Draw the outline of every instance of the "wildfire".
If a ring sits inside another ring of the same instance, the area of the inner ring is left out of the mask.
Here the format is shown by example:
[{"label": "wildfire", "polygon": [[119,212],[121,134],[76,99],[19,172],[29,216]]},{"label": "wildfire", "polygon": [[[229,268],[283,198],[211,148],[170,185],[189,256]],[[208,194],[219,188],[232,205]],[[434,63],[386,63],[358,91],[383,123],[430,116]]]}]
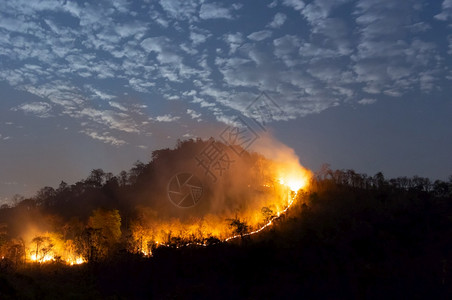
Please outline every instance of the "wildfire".
[{"label": "wildfire", "polygon": [[296,192],[301,189],[306,188],[308,184],[311,177],[311,173],[307,170],[298,166],[288,165],[290,166],[284,165],[286,166],[282,166],[282,169],[278,170],[279,176],[279,183],[288,187],[291,191]]},{"label": "wildfire", "polygon": [[43,256],[38,256],[35,254],[31,254],[30,256],[30,260],[34,262],[44,263],[45,262],[55,261],[55,259],[53,255],[47,254]]},{"label": "wildfire", "polygon": [[71,265],[71,266],[75,264],[76,265],[82,264],[86,262],[83,257],[79,256],[74,259],[67,259],[66,262],[67,264]]},{"label": "wildfire", "polygon": [[[311,172],[300,165],[297,159],[288,159],[284,162],[261,161],[259,164],[257,182],[261,181],[258,186],[249,183],[247,187],[256,190],[255,198],[250,202],[244,201],[247,205],[227,216],[223,214],[217,215],[207,214],[203,218],[183,223],[179,219],[159,220],[156,213],[146,213],[150,216],[142,219],[152,220],[146,224],[133,224],[132,229],[135,241],[139,241],[138,252],[145,256],[152,256],[153,249],[160,247],[173,247],[178,248],[188,246],[206,246],[212,242],[225,242],[242,237],[256,234],[273,225],[274,221],[286,213],[296,200],[298,191],[307,188],[312,176]],[[237,235],[231,227],[233,220],[244,223],[246,230]]]},{"label": "wildfire", "polygon": [[[295,202],[299,191],[307,189],[312,175],[310,171],[304,168],[299,164],[298,159],[292,158],[277,162],[259,158],[256,164],[246,170],[246,176],[231,176],[232,179],[224,179],[225,185],[216,189],[226,194],[216,195],[214,204],[205,214],[182,218],[165,216],[151,207],[143,206],[136,206],[137,216],[129,222],[130,238],[127,242],[127,251],[152,258],[154,250],[160,247],[168,247],[205,246],[256,234],[273,225],[277,219],[287,212]],[[109,212],[97,212],[97,219],[91,216],[82,237],[75,235],[65,235],[61,232],[57,233],[35,233],[25,244],[28,261],[40,263],[55,262],[61,262],[71,266],[85,263],[95,257],[100,257],[109,251],[108,247],[115,244],[109,242],[114,235],[116,242],[123,235],[120,216],[116,210],[117,218]],[[101,227],[104,223],[106,227],[117,223],[116,231],[109,230],[111,237],[108,241]]]},{"label": "wildfire", "polygon": [[256,230],[240,235],[236,235],[229,237],[224,240],[226,242],[230,240],[238,238],[244,236],[248,236],[256,234],[262,231],[266,228],[272,225],[274,220],[279,217],[283,214],[287,212],[287,211],[293,204],[295,200],[297,192],[301,189],[306,187],[309,181],[308,173],[302,175],[301,173],[296,177],[291,177],[286,180],[283,178],[279,178],[279,183],[284,186],[287,186],[290,190],[290,191],[294,193],[292,197],[289,192],[288,199],[288,204],[282,211],[278,211],[275,216],[271,218],[268,222]]},{"label": "wildfire", "polygon": [[46,263],[55,262],[64,263],[68,265],[78,265],[86,262],[85,258],[77,253],[73,241],[69,239],[65,240],[60,234],[56,233],[44,232],[33,236],[33,237],[26,245],[27,260],[36,263]]},{"label": "wildfire", "polygon": [[[34,253],[29,256],[29,259],[33,262],[44,263],[49,262],[53,262],[57,261],[57,260],[53,254],[46,254],[43,256],[39,256],[37,257],[35,253]],[[68,265],[77,265],[85,263],[86,261],[83,257],[79,256],[78,257],[72,258],[67,258],[67,259],[63,261]]]}]

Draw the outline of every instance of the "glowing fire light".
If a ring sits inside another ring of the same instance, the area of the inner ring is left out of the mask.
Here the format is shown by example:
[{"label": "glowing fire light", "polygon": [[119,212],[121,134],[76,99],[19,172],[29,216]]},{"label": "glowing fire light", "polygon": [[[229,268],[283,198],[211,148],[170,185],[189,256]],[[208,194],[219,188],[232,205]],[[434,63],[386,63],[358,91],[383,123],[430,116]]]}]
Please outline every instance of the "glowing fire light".
[{"label": "glowing fire light", "polygon": [[[52,262],[56,261],[55,257],[51,254],[47,254],[42,257],[36,256],[36,254],[31,254],[30,256],[30,260],[33,262],[44,263],[48,262]],[[79,257],[73,258],[69,258],[65,260],[66,264],[71,265],[77,265],[82,264],[86,262],[84,258],[80,256]]]},{"label": "glowing fire light", "polygon": [[45,262],[55,261],[55,259],[52,255],[48,254],[47,254],[43,256],[39,257],[38,258],[36,254],[31,254],[30,259],[34,262],[44,263]]},{"label": "glowing fire light", "polygon": [[[303,173],[299,172],[296,176],[292,177],[288,177],[288,179],[280,178],[279,183],[284,186],[288,187],[290,190],[288,194],[288,204],[283,210],[276,213],[276,217],[274,217],[268,221],[268,222],[258,229],[241,235],[235,235],[227,238],[223,240],[225,242],[245,236],[248,236],[256,234],[262,231],[266,228],[272,225],[274,220],[285,214],[288,210],[294,203],[297,193],[301,189],[306,188],[310,178],[310,175],[308,171],[303,171]],[[184,246],[196,245],[201,246],[208,246],[204,243],[188,243]],[[169,247],[169,245],[162,243],[156,243],[161,246]],[[179,249],[179,246],[175,247]],[[292,191],[293,193],[291,197]]]},{"label": "glowing fire light", "polygon": [[305,188],[307,185],[309,180],[309,176],[306,174],[301,173],[303,172],[296,172],[299,174],[294,174],[287,176],[283,176],[279,179],[279,183],[288,187],[291,191],[296,192],[301,189]]},{"label": "glowing fire light", "polygon": [[224,241],[226,242],[230,240],[238,238],[244,236],[248,236],[256,234],[260,232],[266,228],[272,225],[274,220],[279,217],[283,214],[287,212],[287,211],[293,204],[298,191],[306,186],[308,182],[308,178],[302,177],[297,178],[292,178],[288,180],[281,179],[279,180],[280,184],[288,187],[294,194],[292,198],[289,192],[288,199],[288,203],[287,207],[283,210],[277,212],[275,217],[271,219],[264,225],[258,229],[254,231],[249,232],[242,235],[235,235],[225,239]]},{"label": "glowing fire light", "polygon": [[66,263],[72,266],[72,265],[76,264],[77,265],[85,263],[85,259],[84,261],[83,257],[79,256],[80,257],[75,258],[75,260],[71,259],[66,260]]},{"label": "glowing fire light", "polygon": [[[153,250],[159,247],[169,247],[174,246],[178,248],[192,245],[206,247],[209,243],[205,237],[211,237],[218,241],[226,242],[235,239],[256,234],[273,225],[295,202],[298,191],[307,188],[312,174],[297,163],[280,163],[267,166],[264,170],[269,170],[267,175],[261,176],[264,180],[259,184],[266,190],[258,189],[257,197],[262,197],[262,202],[247,214],[238,217],[248,222],[247,226],[254,231],[230,236],[231,232],[228,227],[223,216],[209,215],[200,222],[185,226],[177,220],[172,220],[164,222],[156,222],[146,226],[139,224],[134,227],[135,240],[139,241],[137,250],[144,256],[153,257]],[[85,259],[76,252],[72,243],[65,242],[50,233],[44,235],[52,237],[53,249],[48,252],[38,251],[29,251],[29,259],[33,262],[42,263],[58,261],[71,266],[86,263]],[[175,244],[171,242],[171,237],[176,237],[180,241],[186,241],[197,233],[201,231],[200,238],[193,238],[191,242]],[[262,225],[262,218],[260,208],[265,208],[269,216],[264,215],[266,223]]]},{"label": "glowing fire light", "polygon": [[[55,256],[52,254],[45,254],[42,258],[39,254],[37,258],[36,253],[31,253],[29,259],[33,262],[41,263],[54,262],[56,261]],[[87,261],[81,256],[77,256],[79,257],[71,258],[67,258],[67,259],[63,261],[68,265],[77,265],[85,263]]]}]

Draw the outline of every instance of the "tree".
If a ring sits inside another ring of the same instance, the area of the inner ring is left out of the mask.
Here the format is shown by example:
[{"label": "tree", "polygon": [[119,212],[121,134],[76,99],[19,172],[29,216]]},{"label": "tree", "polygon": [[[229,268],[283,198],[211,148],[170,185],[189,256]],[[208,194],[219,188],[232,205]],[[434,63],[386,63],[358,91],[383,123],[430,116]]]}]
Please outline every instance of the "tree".
[{"label": "tree", "polygon": [[267,223],[274,217],[274,213],[273,210],[267,207],[262,207],[261,212],[264,222]]},{"label": "tree", "polygon": [[35,198],[38,205],[49,206],[53,204],[53,201],[56,195],[56,192],[54,188],[46,186],[38,191]]},{"label": "tree", "polygon": [[25,250],[25,245],[23,240],[21,239],[15,239],[10,242],[8,247],[7,250],[7,257],[9,257],[14,263],[16,267],[20,264],[24,262]]},{"label": "tree", "polygon": [[129,179],[128,177],[129,183],[134,184],[138,182],[138,179],[141,174],[143,174],[145,169],[146,169],[146,165],[140,161],[139,160],[135,162],[133,167],[129,172]]},{"label": "tree", "polygon": [[62,181],[61,182],[59,185],[59,186],[56,191],[57,193],[61,193],[66,192],[68,188],[68,184],[66,182]]},{"label": "tree", "polygon": [[32,239],[32,243],[36,244],[35,250],[36,248],[35,255],[35,259],[33,259],[37,262],[41,262],[52,249],[54,245],[51,242],[50,238],[45,236],[37,236]]},{"label": "tree", "polygon": [[330,168],[330,164],[326,163],[323,163],[319,171],[316,174],[317,179],[320,180],[326,180],[328,175],[329,176],[332,177],[332,172]]},{"label": "tree", "polygon": [[41,244],[43,243],[44,239],[42,236],[36,236],[36,237],[32,239],[32,243],[36,243],[35,260],[38,261],[38,257]]},{"label": "tree", "polygon": [[384,176],[382,172],[379,172],[375,174],[373,179],[375,187],[378,189],[383,189],[386,183],[385,177]]},{"label": "tree", "polygon": [[447,183],[440,180],[436,180],[433,185],[433,192],[436,197],[447,197],[450,193],[449,186]]},{"label": "tree", "polygon": [[98,260],[98,258],[105,256],[106,250],[103,246],[103,240],[104,238],[102,234],[101,229],[91,228],[93,227],[88,227],[83,230],[82,234],[75,239],[75,246],[78,253],[88,260],[88,262],[93,262]]},{"label": "tree", "polygon": [[86,182],[88,185],[92,185],[94,187],[101,187],[103,184],[104,183],[106,174],[105,173],[102,169],[93,169],[87,179]]},{"label": "tree", "polygon": [[118,210],[108,210],[98,209],[93,211],[93,213],[88,222],[90,227],[100,232],[100,247],[102,247],[103,252],[112,250],[115,244],[119,243],[121,236],[121,218]]},{"label": "tree", "polygon": [[228,219],[229,223],[229,227],[233,229],[233,233],[237,235],[240,235],[241,239],[243,239],[244,235],[248,232],[249,228],[245,221],[241,221],[237,216],[233,219]]},{"label": "tree", "polygon": [[128,182],[128,175],[126,171],[121,171],[119,175],[119,185],[122,187],[126,186]]},{"label": "tree", "polygon": [[25,197],[21,195],[17,194],[15,194],[12,198],[12,202],[14,206],[16,206],[21,202],[26,199],[25,198]]}]

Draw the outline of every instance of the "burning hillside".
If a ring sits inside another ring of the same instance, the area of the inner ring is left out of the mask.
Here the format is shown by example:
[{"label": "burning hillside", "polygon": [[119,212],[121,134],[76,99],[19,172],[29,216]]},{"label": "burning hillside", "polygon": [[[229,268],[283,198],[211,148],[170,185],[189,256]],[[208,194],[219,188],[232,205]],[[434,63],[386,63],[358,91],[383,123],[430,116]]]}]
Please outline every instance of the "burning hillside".
[{"label": "burning hillside", "polygon": [[59,261],[70,265],[102,259],[121,249],[145,255],[152,255],[152,251],[160,246],[206,245],[256,233],[269,226],[292,205],[298,191],[308,187],[311,173],[300,165],[294,153],[282,146],[277,149],[261,144],[264,155],[239,148],[233,148],[211,139],[207,141],[200,140],[180,142],[175,149],[165,149],[152,152],[152,161],[146,164],[137,162],[131,170],[114,176],[99,169],[93,170],[87,179],[70,186],[62,182],[57,189],[46,187],[40,190],[34,198],[21,200],[13,207],[2,209],[0,220],[2,232],[1,254],[3,259],[14,263]]}]

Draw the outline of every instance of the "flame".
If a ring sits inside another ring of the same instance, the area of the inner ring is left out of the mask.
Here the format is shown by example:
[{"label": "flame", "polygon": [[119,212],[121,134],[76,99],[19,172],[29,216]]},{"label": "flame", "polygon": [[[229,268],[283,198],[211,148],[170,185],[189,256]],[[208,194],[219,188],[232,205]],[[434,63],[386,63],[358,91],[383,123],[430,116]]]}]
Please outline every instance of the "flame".
[{"label": "flame", "polygon": [[[215,215],[209,214],[200,219],[184,222],[179,219],[164,220],[156,218],[157,213],[147,213],[150,217],[142,219],[149,220],[146,224],[133,224],[131,228],[135,239],[138,243],[138,252],[145,256],[152,256],[152,250],[159,247],[168,247],[172,246],[177,248],[191,245],[202,246],[207,246],[209,237],[225,242],[241,237],[256,234],[273,225],[275,220],[281,217],[295,202],[299,191],[308,188],[312,173],[300,165],[297,159],[292,157],[282,162],[268,161],[259,161],[259,168],[256,172],[262,181],[259,185],[262,188],[256,188],[256,184],[247,186],[258,191],[256,200],[245,209],[235,213],[235,217],[245,221],[250,230],[242,235],[232,234],[228,219],[234,216]],[[269,213],[263,224],[263,210],[264,206]]]},{"label": "flame", "polygon": [[[32,253],[31,255],[30,253],[29,259],[33,262],[43,263],[56,261],[55,255],[51,253],[52,254],[46,254],[43,256],[36,256],[36,253]],[[67,259],[63,261],[68,265],[77,265],[85,263],[87,261],[81,256],[77,256],[79,257],[73,257],[67,258]]]},{"label": "flame", "polygon": [[[310,174],[308,170],[304,170],[298,173],[297,176],[287,178],[287,181],[283,178],[278,179],[280,184],[289,188],[291,192],[288,193],[288,204],[282,211],[278,211],[275,216],[271,218],[268,222],[257,229],[241,235],[235,235],[228,237],[222,240],[225,242],[245,236],[250,236],[258,233],[262,231],[273,224],[274,221],[282,215],[285,214],[294,203],[296,198],[297,192],[301,189],[306,188],[309,182],[310,178]],[[207,246],[207,243],[186,243],[184,246],[196,245],[199,246]],[[171,245],[163,243],[155,242],[157,246],[169,247]],[[152,256],[152,253],[149,254],[143,251],[143,255],[148,256],[146,255]],[[271,187],[267,184],[264,184],[265,187]],[[180,246],[175,247],[180,249]]]},{"label": "flame", "polygon": [[280,179],[279,182],[280,184],[288,187],[294,193],[292,197],[289,192],[288,197],[288,205],[281,211],[277,212],[275,217],[271,218],[267,223],[256,230],[246,233],[242,235],[236,235],[229,237],[224,240],[226,242],[230,240],[238,238],[244,236],[248,236],[256,234],[262,231],[266,228],[272,225],[274,220],[278,218],[287,212],[289,208],[293,205],[296,198],[296,195],[299,190],[306,187],[309,177],[307,178],[293,178],[288,180],[287,183],[284,179]]},{"label": "flame", "polygon": [[279,175],[279,183],[288,187],[291,191],[296,192],[307,187],[311,177],[312,177],[311,172],[301,167],[295,166],[288,166],[288,167],[278,171]]},{"label": "flame", "polygon": [[[264,160],[260,161],[255,173],[257,180],[248,185],[252,201],[244,202],[245,209],[232,212],[228,215],[211,213],[197,219],[183,220],[176,218],[171,219],[159,218],[158,213],[150,208],[144,207],[139,207],[140,218],[131,222],[132,242],[128,251],[152,258],[154,249],[160,247],[167,247],[172,246],[178,248],[192,245],[201,246],[206,246],[211,243],[226,242],[242,237],[256,234],[273,225],[275,221],[287,212],[297,199],[298,192],[308,188],[312,176],[311,172],[300,165],[297,158],[290,157],[282,162]],[[74,241],[70,240],[64,240],[62,234],[46,232],[39,235],[46,237],[48,241],[47,250],[52,244],[51,251],[43,252],[44,245],[40,245],[40,252],[37,248],[38,244],[28,243],[29,261],[43,263],[57,261],[72,265],[84,264],[87,260],[77,252]],[[248,225],[248,231],[240,235],[233,233],[233,228],[229,227],[230,222],[228,218],[233,218],[233,214]],[[255,190],[255,195],[251,192]]]},{"label": "flame", "polygon": [[79,256],[74,259],[67,259],[66,262],[67,264],[72,266],[73,265],[75,264],[76,265],[82,264],[86,262],[83,257]]},{"label": "flame", "polygon": [[55,261],[55,259],[53,255],[51,254],[46,254],[43,256],[37,256],[36,253],[30,255],[30,259],[34,262],[44,263],[47,262]]},{"label": "flame", "polygon": [[26,247],[27,259],[32,262],[39,263],[44,263],[57,262],[64,263],[71,266],[81,264],[86,262],[83,256],[79,255],[75,250],[75,246],[73,241],[69,239],[65,241],[60,234],[52,232],[45,232],[35,235],[41,237],[41,241],[38,246],[35,241],[31,240],[26,243]]}]

